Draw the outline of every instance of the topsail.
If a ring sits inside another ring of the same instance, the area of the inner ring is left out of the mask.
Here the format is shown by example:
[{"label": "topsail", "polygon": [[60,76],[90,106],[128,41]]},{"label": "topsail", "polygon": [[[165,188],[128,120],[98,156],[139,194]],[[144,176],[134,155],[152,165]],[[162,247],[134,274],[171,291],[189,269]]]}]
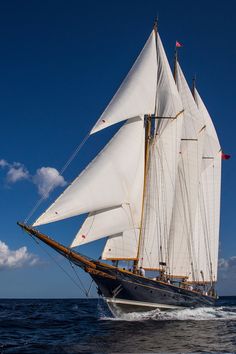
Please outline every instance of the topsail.
[{"label": "topsail", "polygon": [[107,107],[91,131],[92,134],[113,124],[130,118],[147,114],[153,114],[155,107],[156,86],[157,70],[157,54],[155,40],[155,34],[153,30],[144,47],[136,61],[125,79]]}]

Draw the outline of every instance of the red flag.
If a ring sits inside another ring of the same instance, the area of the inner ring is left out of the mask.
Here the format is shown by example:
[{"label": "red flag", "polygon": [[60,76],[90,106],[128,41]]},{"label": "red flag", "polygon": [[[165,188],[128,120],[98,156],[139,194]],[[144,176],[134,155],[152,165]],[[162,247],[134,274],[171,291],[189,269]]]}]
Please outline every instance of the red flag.
[{"label": "red flag", "polygon": [[223,151],[221,154],[222,160],[226,160],[230,159],[231,155],[226,154],[225,155]]},{"label": "red flag", "polygon": [[179,48],[184,46],[180,43],[181,42],[176,41],[176,47]]}]

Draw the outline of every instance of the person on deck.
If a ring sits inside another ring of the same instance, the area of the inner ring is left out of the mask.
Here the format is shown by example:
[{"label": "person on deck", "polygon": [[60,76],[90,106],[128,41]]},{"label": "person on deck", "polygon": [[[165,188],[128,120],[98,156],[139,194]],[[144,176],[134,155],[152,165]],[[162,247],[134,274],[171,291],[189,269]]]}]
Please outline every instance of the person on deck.
[{"label": "person on deck", "polygon": [[139,271],[139,273],[140,275],[145,277],[145,271],[142,266],[141,268],[140,266]]}]

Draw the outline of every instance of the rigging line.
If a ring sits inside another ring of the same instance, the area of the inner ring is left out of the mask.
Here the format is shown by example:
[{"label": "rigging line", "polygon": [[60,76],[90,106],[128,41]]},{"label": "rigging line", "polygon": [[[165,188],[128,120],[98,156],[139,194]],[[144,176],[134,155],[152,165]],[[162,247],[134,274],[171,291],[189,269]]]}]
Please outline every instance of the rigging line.
[{"label": "rigging line", "polygon": [[[152,238],[152,242],[150,245],[150,239],[151,238],[146,236],[148,235],[150,236],[150,225],[151,227],[153,217],[152,216],[154,210],[155,212],[155,195],[153,192],[152,187],[155,183],[155,179],[153,173],[153,165],[155,161],[154,155],[153,152],[154,148],[153,141],[150,150],[150,159],[149,168],[148,181],[148,185],[146,199],[145,221],[145,230],[147,229],[146,235],[145,236],[143,240],[143,243],[145,240],[145,244],[144,251],[146,257],[146,261],[150,268],[154,267],[153,261],[154,239],[155,238]],[[151,211],[147,214],[148,210],[150,210]]]},{"label": "rigging line", "polygon": [[[210,244],[211,238],[211,234],[209,222],[209,212],[206,207],[206,202],[203,194],[202,203],[202,206],[203,212],[202,212],[205,224],[205,228],[204,239],[206,249],[208,260],[208,268],[211,279],[212,280],[211,268],[212,260],[211,249]],[[210,221],[213,223],[213,229],[215,229],[215,215],[214,217],[215,209],[215,193],[213,193],[213,207],[212,212],[213,216],[213,220]],[[205,174],[207,170],[213,172],[213,188],[215,189],[214,176],[214,163],[213,165],[207,168],[205,172]],[[207,187],[205,197],[206,195],[207,200],[209,200],[209,190]],[[207,186],[211,181],[212,183],[212,180],[209,181],[209,176],[208,174],[206,175],[208,180],[206,184]],[[201,187],[203,187],[202,184]],[[203,193],[203,189],[202,192]]]},{"label": "rigging line", "polygon": [[[138,245],[138,239],[137,234],[135,230],[136,229],[135,226],[133,214],[130,203],[127,203],[128,206],[130,211],[131,220],[132,226],[134,233],[135,239]],[[129,218],[129,217],[127,214],[128,218]]]},{"label": "rigging line", "polygon": [[59,267],[68,277],[83,293],[84,291],[79,285],[73,278],[56,260],[40,243],[32,234],[31,236],[32,238],[37,245],[48,255],[57,266],[59,266]]},{"label": "rigging line", "polygon": [[[169,266],[169,271],[171,274],[171,263],[172,265],[172,271],[173,269],[174,262],[173,255],[171,258],[170,249],[173,248],[173,254],[175,253],[174,246],[174,241],[172,236],[171,238],[171,233],[169,229],[167,244],[167,258]],[[175,189],[173,195],[173,206],[175,202],[176,188],[176,183],[177,179],[178,169],[179,158],[176,158],[174,161],[174,169],[176,173],[175,176]],[[177,141],[178,135],[178,129],[177,125],[176,125],[174,133],[175,133],[174,139],[175,143],[175,152],[176,150],[179,154],[180,148],[180,142],[178,145],[178,139]],[[170,221],[170,230],[171,228],[172,221],[173,215],[173,207],[172,209],[172,213]]]},{"label": "rigging line", "polygon": [[201,200],[202,202],[200,206],[200,213],[202,222],[203,232],[204,241],[206,254],[207,260],[207,267],[210,275],[211,272],[210,271],[211,258],[209,242],[210,235],[210,231],[208,226],[207,217],[207,212],[205,202],[204,194],[202,188],[202,183],[200,186],[200,192],[202,195],[202,196]]},{"label": "rigging line", "polygon": [[[161,179],[162,187],[160,192],[159,190],[159,196],[163,195],[162,196],[162,200],[164,195],[163,188],[164,188],[163,183],[165,183],[165,178],[169,177],[169,183],[170,181],[169,189],[171,186],[174,194],[174,190],[175,192],[176,177],[173,178],[172,175],[171,171],[171,167],[168,160],[168,156],[166,154],[163,143],[162,139],[159,138],[159,150],[157,145],[157,156],[159,157],[160,169],[162,173],[163,178]],[[167,219],[167,212],[166,207],[164,213],[163,211],[160,207],[160,204],[158,204],[159,208],[159,213],[165,214],[164,215],[166,221]],[[167,224],[165,230],[166,234],[169,234],[170,231],[171,221],[170,219],[168,225],[168,231],[167,228]],[[165,193],[167,199],[167,189],[168,187],[166,183]],[[172,203],[172,207],[173,209],[174,202],[174,198],[173,196]],[[159,231],[161,236],[161,225],[160,227],[159,225],[160,229]],[[164,172],[166,169],[167,173],[165,175]],[[164,182],[163,180],[164,177]]]},{"label": "rigging line", "polygon": [[[183,187],[181,184],[181,190],[182,196],[183,198],[185,194],[185,199],[186,203],[183,204],[183,209],[186,221],[187,219],[188,221],[188,225],[186,226],[187,230],[187,241],[188,245],[192,271],[193,280],[195,281],[195,274],[196,258],[193,240],[193,236],[192,232],[193,230],[191,213],[190,206],[190,197],[188,189],[187,180],[188,179],[190,185],[190,177],[189,173],[186,173],[186,167],[184,162],[183,162],[182,173]],[[189,154],[189,152],[187,149],[187,159]],[[182,162],[183,158],[181,155]],[[186,177],[188,174],[188,178]]]},{"label": "rigging line", "polygon": [[150,148],[150,157],[148,162],[147,175],[147,189],[145,198],[144,203],[144,212],[142,230],[143,235],[142,240],[142,242],[140,248],[140,254],[142,262],[139,264],[143,265],[143,263],[147,262],[151,268],[152,264],[150,260],[150,256],[147,249],[148,247],[146,243],[147,235],[150,231],[149,232],[150,227],[150,223],[151,213],[147,213],[149,207],[151,211],[152,204],[150,191],[151,183],[151,175],[152,167],[151,169],[153,159],[152,158],[152,154],[153,146],[151,143]]},{"label": "rigging line", "polygon": [[85,287],[78,274],[76,271],[76,270],[73,264],[69,258],[68,259],[69,264],[70,262],[71,267],[73,270],[77,278],[78,279],[81,286],[84,290],[83,291],[85,294],[87,298],[88,296],[88,292]]},{"label": "rigging line", "polygon": [[[158,233],[158,238],[157,242],[158,250],[157,249],[159,262],[163,262],[162,251],[162,229],[161,225],[163,222],[162,216],[163,214],[163,208],[161,208],[161,202],[163,202],[162,194],[163,186],[163,175],[162,156],[161,154],[162,142],[160,138],[159,143],[159,150],[156,146],[155,152],[154,169],[155,182],[156,182],[155,188],[157,192],[159,198],[157,198],[156,209],[156,225]],[[159,176],[158,173],[158,166],[157,168],[158,161],[157,163],[158,153],[159,155],[159,163],[160,167]],[[159,187],[158,184],[158,176],[159,178]],[[157,188],[160,187],[159,189]]]},{"label": "rigging line", "polygon": [[[49,189],[43,193],[42,197],[37,201],[23,222],[28,223],[29,219],[32,217],[35,212],[46,198],[47,196],[52,190],[53,189],[55,180],[52,180],[52,182],[50,186],[49,184]],[[70,157],[64,165],[59,172],[59,175],[63,175],[63,174],[68,167],[74,159],[86,142],[90,136],[90,132],[89,132],[82,141],[77,147],[74,151]]]},{"label": "rigging line", "polygon": [[88,297],[91,289],[94,282],[94,280],[92,279],[89,287],[87,293],[87,297]]}]

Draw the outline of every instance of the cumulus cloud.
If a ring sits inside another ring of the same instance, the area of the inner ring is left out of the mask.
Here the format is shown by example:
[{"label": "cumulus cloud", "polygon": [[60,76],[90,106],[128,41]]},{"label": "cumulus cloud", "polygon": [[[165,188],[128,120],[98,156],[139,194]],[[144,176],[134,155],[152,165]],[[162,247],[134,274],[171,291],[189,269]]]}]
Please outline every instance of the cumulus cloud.
[{"label": "cumulus cloud", "polygon": [[18,162],[9,163],[9,162],[3,159],[0,159],[0,168],[6,169],[6,179],[7,185],[11,185],[19,181],[26,180],[35,184],[37,188],[39,195],[45,198],[49,197],[49,193],[57,187],[62,187],[67,184],[63,177],[59,173],[56,168],[50,167],[42,167],[38,169],[34,175],[31,175],[26,167],[22,163]]},{"label": "cumulus cloud", "polygon": [[228,259],[220,258],[218,263],[219,267],[219,269],[224,271],[225,270],[230,271],[228,270],[234,269],[232,270],[236,270],[236,256],[233,256]]},{"label": "cumulus cloud", "polygon": [[49,167],[43,167],[39,169],[38,169],[34,177],[33,178],[33,182],[37,185],[38,191],[38,193],[46,198],[48,197],[49,193],[50,192],[57,187],[60,186],[62,187],[66,185],[66,181],[64,179],[55,168]]},{"label": "cumulus cloud", "polygon": [[11,165],[8,164],[9,169],[6,176],[8,184],[9,183],[14,183],[21,180],[28,179],[30,178],[29,172],[28,171],[23,164],[16,162],[15,162]]},{"label": "cumulus cloud", "polygon": [[236,289],[236,256],[232,256],[227,259],[223,258],[219,258],[218,267],[219,271],[218,278],[218,283],[219,295],[235,295]]},{"label": "cumulus cloud", "polygon": [[8,166],[9,165],[7,161],[3,159],[0,159],[0,167],[3,168]]},{"label": "cumulus cloud", "polygon": [[16,250],[10,250],[6,243],[0,241],[0,270],[8,269],[12,269],[26,267],[33,266],[39,263],[39,260],[37,256],[28,252],[27,247],[22,247]]},{"label": "cumulus cloud", "polygon": [[231,257],[227,259],[223,258],[220,258],[218,263],[219,275],[219,281],[222,286],[222,288],[225,288],[227,293],[230,294],[230,291],[235,293],[236,289],[235,285],[232,288],[232,286],[233,282],[235,284],[236,276],[236,255]]}]

